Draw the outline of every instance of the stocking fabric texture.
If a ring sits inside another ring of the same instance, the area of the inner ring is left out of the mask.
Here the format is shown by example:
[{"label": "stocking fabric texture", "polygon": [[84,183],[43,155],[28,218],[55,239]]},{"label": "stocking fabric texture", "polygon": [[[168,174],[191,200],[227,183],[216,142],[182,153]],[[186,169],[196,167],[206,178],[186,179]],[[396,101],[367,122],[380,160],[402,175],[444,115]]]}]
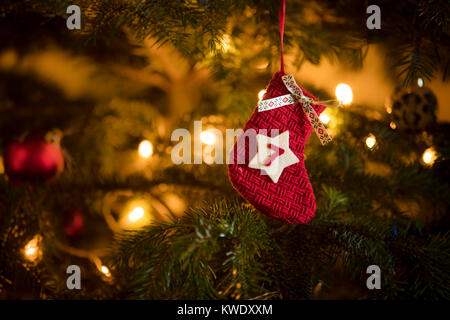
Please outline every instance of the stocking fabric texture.
[{"label": "stocking fabric texture", "polygon": [[[307,223],[314,215],[316,208],[314,193],[304,164],[304,155],[305,145],[312,130],[312,127],[300,104],[296,103],[261,112],[256,107],[250,118],[244,127],[244,133],[256,132],[256,134],[241,134],[231,151],[228,167],[229,177],[234,188],[251,204],[259,211],[266,215],[291,224],[302,223]],[[265,100],[285,95],[290,93],[282,80],[283,72],[276,72],[267,88],[263,98]],[[282,150],[276,154],[272,153],[270,159],[263,163],[263,169],[256,168],[252,163],[256,153],[260,152],[260,145],[256,141],[259,137],[268,142],[268,149]],[[274,178],[264,166],[268,166],[279,155],[280,163],[285,161],[281,173]],[[288,136],[288,144],[272,146],[269,139],[278,136]],[[318,116],[326,107],[321,105],[312,105]],[[317,101],[315,97],[302,88],[301,88],[305,96]],[[259,147],[249,147],[253,144]],[[288,157],[288,152],[291,158],[281,158]],[[296,161],[291,161],[293,157]]]}]

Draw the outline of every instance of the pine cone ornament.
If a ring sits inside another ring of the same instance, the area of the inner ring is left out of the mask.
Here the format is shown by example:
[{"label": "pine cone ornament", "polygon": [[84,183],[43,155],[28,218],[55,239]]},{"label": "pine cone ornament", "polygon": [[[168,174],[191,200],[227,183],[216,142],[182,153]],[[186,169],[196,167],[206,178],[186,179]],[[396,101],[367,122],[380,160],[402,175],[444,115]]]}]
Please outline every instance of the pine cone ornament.
[{"label": "pine cone ornament", "polygon": [[398,129],[402,131],[414,133],[420,132],[431,128],[436,122],[436,111],[438,106],[436,97],[430,89],[426,87],[416,87],[399,89],[391,96],[392,110],[392,119]]},{"label": "pine cone ornament", "polygon": [[[244,133],[238,139],[231,153],[228,167],[230,180],[234,188],[259,211],[264,214],[288,223],[307,223],[314,215],[316,208],[314,193],[304,163],[304,155],[305,145],[314,126],[316,131],[321,139],[329,139],[317,116],[326,108],[321,105],[302,105],[297,101],[293,100],[290,87],[296,86],[288,83],[284,72],[277,72],[270,81],[263,99],[265,103],[254,111],[244,128]],[[314,96],[297,86],[306,99],[317,100]],[[315,120],[319,121],[316,126]]]}]

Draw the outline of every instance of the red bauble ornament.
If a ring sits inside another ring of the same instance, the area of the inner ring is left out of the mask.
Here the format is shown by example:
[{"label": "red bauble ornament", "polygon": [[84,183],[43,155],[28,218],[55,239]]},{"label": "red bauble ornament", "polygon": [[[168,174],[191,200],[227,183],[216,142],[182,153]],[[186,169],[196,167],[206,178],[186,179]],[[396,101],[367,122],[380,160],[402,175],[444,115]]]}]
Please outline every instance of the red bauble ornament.
[{"label": "red bauble ornament", "polygon": [[13,141],[6,147],[4,154],[4,165],[6,174],[12,182],[48,182],[54,180],[60,175],[64,168],[64,158],[61,148],[56,144],[45,141],[42,135],[33,133],[27,136],[23,142]]},{"label": "red bauble ornament", "polygon": [[76,210],[72,210],[67,212],[64,218],[64,230],[69,239],[74,240],[78,239],[82,233],[84,228],[84,217],[83,215],[80,211]]}]

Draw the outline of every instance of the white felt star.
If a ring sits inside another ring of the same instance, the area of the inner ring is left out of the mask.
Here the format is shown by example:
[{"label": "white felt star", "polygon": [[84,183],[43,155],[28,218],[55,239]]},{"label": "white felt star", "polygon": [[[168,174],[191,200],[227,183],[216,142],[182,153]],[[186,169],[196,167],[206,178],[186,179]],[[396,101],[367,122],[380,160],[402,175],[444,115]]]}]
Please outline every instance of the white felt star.
[{"label": "white felt star", "polygon": [[298,157],[289,149],[289,131],[286,131],[275,137],[270,137],[260,134],[256,135],[258,152],[255,155],[249,162],[249,167],[255,169],[260,169],[262,174],[268,174],[274,183],[277,183],[284,169],[289,166],[299,162]]}]

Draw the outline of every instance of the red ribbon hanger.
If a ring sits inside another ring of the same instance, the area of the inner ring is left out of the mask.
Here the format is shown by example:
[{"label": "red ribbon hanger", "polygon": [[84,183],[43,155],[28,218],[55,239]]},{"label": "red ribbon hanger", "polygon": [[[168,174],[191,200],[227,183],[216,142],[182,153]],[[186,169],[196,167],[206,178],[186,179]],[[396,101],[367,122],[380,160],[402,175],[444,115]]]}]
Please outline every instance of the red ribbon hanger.
[{"label": "red ribbon hanger", "polygon": [[280,70],[284,73],[284,68],[283,49],[283,40],[284,34],[285,16],[286,0],[280,0],[279,17],[280,31],[280,35],[281,47],[280,45],[281,51],[281,66]]}]

